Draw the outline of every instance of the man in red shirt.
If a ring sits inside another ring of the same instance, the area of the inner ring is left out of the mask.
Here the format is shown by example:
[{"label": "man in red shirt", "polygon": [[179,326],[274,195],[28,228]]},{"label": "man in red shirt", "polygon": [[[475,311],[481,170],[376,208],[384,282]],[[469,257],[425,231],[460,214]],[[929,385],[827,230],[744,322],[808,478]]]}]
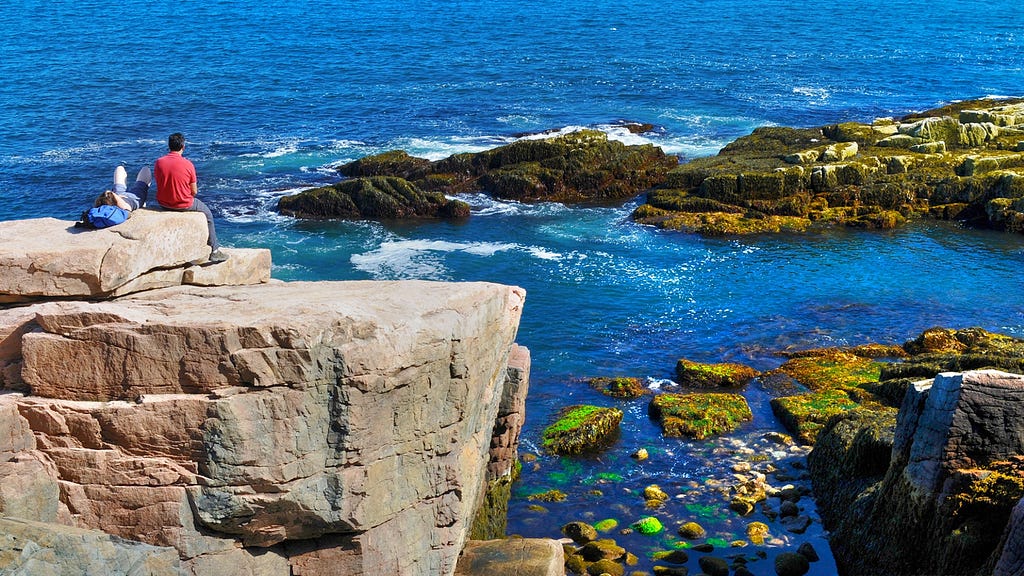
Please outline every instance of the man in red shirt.
[{"label": "man in red shirt", "polygon": [[195,197],[198,190],[195,166],[191,161],[183,157],[185,138],[181,133],[174,133],[168,137],[169,153],[155,161],[154,176],[157,185],[156,198],[161,209],[177,211],[195,211],[203,213],[207,221],[209,236],[208,242],[211,247],[210,262],[223,262],[229,257],[220,250],[211,211],[201,200]]}]

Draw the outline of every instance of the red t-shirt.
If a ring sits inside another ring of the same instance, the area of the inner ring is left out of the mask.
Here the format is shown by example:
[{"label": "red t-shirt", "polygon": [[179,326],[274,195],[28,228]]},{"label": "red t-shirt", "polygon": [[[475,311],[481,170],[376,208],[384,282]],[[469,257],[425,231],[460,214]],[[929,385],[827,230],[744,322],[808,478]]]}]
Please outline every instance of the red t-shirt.
[{"label": "red t-shirt", "polygon": [[154,170],[154,178],[157,186],[156,199],[162,207],[177,209],[184,209],[192,206],[194,199],[191,185],[197,182],[195,167],[191,161],[183,157],[180,152],[170,152],[164,156],[156,160]]}]

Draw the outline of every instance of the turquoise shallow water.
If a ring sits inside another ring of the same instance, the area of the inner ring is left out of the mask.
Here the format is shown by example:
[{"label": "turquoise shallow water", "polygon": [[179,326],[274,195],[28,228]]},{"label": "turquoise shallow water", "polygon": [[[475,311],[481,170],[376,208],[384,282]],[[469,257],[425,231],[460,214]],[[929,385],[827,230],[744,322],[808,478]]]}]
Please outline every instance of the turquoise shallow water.
[{"label": "turquoise shallow water", "polygon": [[[627,219],[632,207],[578,208],[547,204],[525,206],[468,194],[474,215],[464,223],[310,223],[277,216],[272,207],[287,192],[336,180],[335,165],[394,147],[433,159],[508,143],[520,133],[577,126],[599,127],[627,143],[651,142],[685,158],[711,154],[733,139],[761,125],[814,125],[903,114],[963,98],[1024,95],[1024,4],[1007,0],[941,1],[898,0],[808,5],[780,0],[525,2],[267,1],[252,5],[226,0],[196,3],[23,0],[0,14],[0,220],[47,216],[72,219],[107,182],[117,161],[133,170],[162,154],[167,133],[183,131],[200,175],[200,192],[217,216],[221,240],[228,246],[266,246],[273,251],[275,277],[287,280],[412,278],[492,281],[520,285],[529,291],[518,339],[534,353],[525,445],[535,451],[541,430],[560,407],[573,403],[607,403],[579,381],[594,375],[636,375],[656,382],[671,377],[676,359],[735,360],[770,369],[782,361],[772,353],[782,348],[903,341],[934,325],[973,326],[1024,336],[1024,239],[926,221],[892,232],[851,231],[744,239],[704,239],[638,227]],[[563,522],[607,510],[625,522],[639,514],[636,491],[652,481],[678,492],[719,472],[723,446],[662,439],[641,404],[626,404],[622,438],[600,459],[560,460],[542,456],[536,471],[529,465],[510,507],[510,532],[553,537]],[[754,385],[747,393],[756,417],[737,437],[746,441],[778,426],[766,406],[768,393]],[[529,510],[526,494],[556,486],[567,487],[573,498],[542,513]],[[638,137],[612,127],[620,119],[655,123],[657,133]],[[681,498],[664,519],[716,513]],[[638,445],[648,445],[656,456],[641,466],[627,456]],[[629,536],[637,550],[662,544]],[[818,575],[834,570],[827,559],[813,567]],[[823,549],[821,529],[806,536]],[[734,528],[719,517],[722,534]],[[604,497],[587,495],[600,484]],[[601,478],[611,468],[622,478]]]}]

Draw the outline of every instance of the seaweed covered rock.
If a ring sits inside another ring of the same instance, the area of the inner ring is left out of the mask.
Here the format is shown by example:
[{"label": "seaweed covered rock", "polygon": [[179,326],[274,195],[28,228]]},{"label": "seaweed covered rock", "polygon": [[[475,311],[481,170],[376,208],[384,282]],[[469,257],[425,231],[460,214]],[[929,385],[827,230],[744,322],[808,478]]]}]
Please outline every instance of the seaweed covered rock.
[{"label": "seaweed covered rock", "polygon": [[738,387],[746,384],[758,375],[758,371],[748,366],[735,363],[699,363],[680,358],[676,366],[677,381],[679,385],[698,388]]},{"label": "seaweed covered rock", "polygon": [[790,432],[800,441],[806,444],[814,444],[819,433],[831,417],[858,408],[859,404],[851,399],[843,390],[826,390],[821,392],[817,392],[774,398],[770,402],[773,412]]},{"label": "seaweed covered rock", "polygon": [[974,225],[1024,233],[1024,154],[1019,143],[1024,140],[1024,99],[969,101],[896,120],[882,119],[869,124],[849,122],[814,128],[762,127],[726,146],[716,156],[695,159],[670,171],[659,189],[648,194],[647,203],[634,210],[633,220],[663,228],[712,235],[803,231],[812,226],[837,224],[865,228],[894,228],[917,216],[962,220]]},{"label": "seaweed covered rock", "polygon": [[465,202],[449,199],[439,192],[425,191],[403,178],[384,176],[372,176],[345,180],[330,186],[306,190],[297,194],[283,197],[279,200],[278,209],[282,214],[311,219],[395,219],[418,218],[460,218],[469,216],[469,206]]},{"label": "seaweed covered rock", "polygon": [[392,151],[344,165],[338,170],[343,174],[353,176],[386,175],[406,179],[420,189],[452,194],[482,190],[497,197],[522,201],[551,201],[568,203],[617,201],[629,198],[662,182],[667,172],[679,164],[676,157],[667,155],[659,148],[651,145],[627,145],[610,139],[602,131],[582,130],[568,134],[520,139],[510,144],[479,153],[462,153],[434,162],[410,157],[403,152]]},{"label": "seaweed covered rock", "polygon": [[822,518],[833,536],[830,540],[837,563],[844,573],[918,574],[922,573],[980,575],[993,573],[993,567],[1013,561],[1021,551],[1013,545],[1013,511],[1024,496],[1024,442],[1014,424],[1024,421],[1024,376],[992,370],[944,373],[909,387],[893,427],[891,416],[882,412],[853,411],[830,420],[808,460]]},{"label": "seaweed covered rock", "polygon": [[542,435],[544,448],[556,454],[571,455],[597,451],[603,448],[617,437],[623,413],[621,410],[588,405],[569,406],[562,410],[557,421],[545,429]]},{"label": "seaweed covered rock", "polygon": [[629,400],[635,399],[647,394],[652,393],[652,390],[644,385],[643,381],[635,377],[596,377],[590,379],[589,383],[591,387],[607,396],[620,399]]},{"label": "seaweed covered rock", "polygon": [[734,430],[743,422],[752,420],[752,413],[743,396],[737,394],[719,393],[698,393],[676,394],[666,393],[655,396],[649,406],[649,414],[661,424],[664,435],[672,437],[687,437],[700,440]]}]

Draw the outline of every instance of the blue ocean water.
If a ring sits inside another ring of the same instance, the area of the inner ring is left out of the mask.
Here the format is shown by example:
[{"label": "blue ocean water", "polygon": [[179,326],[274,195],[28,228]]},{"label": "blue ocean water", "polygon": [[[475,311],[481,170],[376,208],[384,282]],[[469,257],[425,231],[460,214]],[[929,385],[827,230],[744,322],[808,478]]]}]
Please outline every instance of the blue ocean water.
[{"label": "blue ocean water", "polygon": [[[525,444],[534,451],[544,425],[567,403],[606,403],[579,381],[590,375],[636,375],[657,382],[671,377],[676,358],[742,361],[763,369],[778,366],[777,349],[911,339],[928,326],[976,326],[1024,337],[1024,238],[927,222],[888,232],[850,231],[743,239],[705,239],[635,226],[627,217],[634,206],[595,208],[515,204],[467,194],[474,215],[461,223],[301,222],[275,214],[276,200],[288,192],[337,180],[336,165],[396,147],[430,159],[502,145],[524,133],[589,125],[629,143],[650,142],[684,158],[714,154],[725,144],[763,124],[807,126],[904,114],[964,98],[1024,95],[1024,4],[1011,0],[905,0],[803,3],[780,0],[406,1],[268,0],[255,4],[226,0],[204,2],[20,0],[0,13],[0,220],[50,216],[72,220],[107,183],[117,162],[133,171],[164,153],[168,133],[184,132],[200,178],[200,195],[214,210],[221,239],[227,246],[271,248],[276,278],[486,280],[523,286],[529,291],[518,340],[534,352]],[[511,505],[510,533],[557,537],[560,524],[601,511],[628,523],[643,511],[637,491],[653,481],[678,490],[714,474],[715,445],[662,440],[640,404],[628,404],[620,443],[601,459],[563,460],[542,456],[535,470],[529,465]],[[754,387],[747,393],[757,416],[744,435],[779,427],[765,406],[767,393]],[[570,502],[531,511],[526,495],[553,486],[570,491]],[[621,119],[657,124],[657,133],[636,137],[614,126]],[[807,533],[824,557],[814,574],[833,572],[820,529]],[[656,456],[641,466],[626,455],[643,444]],[[659,512],[668,520],[698,513],[682,507]],[[595,482],[605,486],[600,500],[588,495]],[[728,541],[729,523],[711,518]],[[609,466],[621,477],[607,487]]]}]

